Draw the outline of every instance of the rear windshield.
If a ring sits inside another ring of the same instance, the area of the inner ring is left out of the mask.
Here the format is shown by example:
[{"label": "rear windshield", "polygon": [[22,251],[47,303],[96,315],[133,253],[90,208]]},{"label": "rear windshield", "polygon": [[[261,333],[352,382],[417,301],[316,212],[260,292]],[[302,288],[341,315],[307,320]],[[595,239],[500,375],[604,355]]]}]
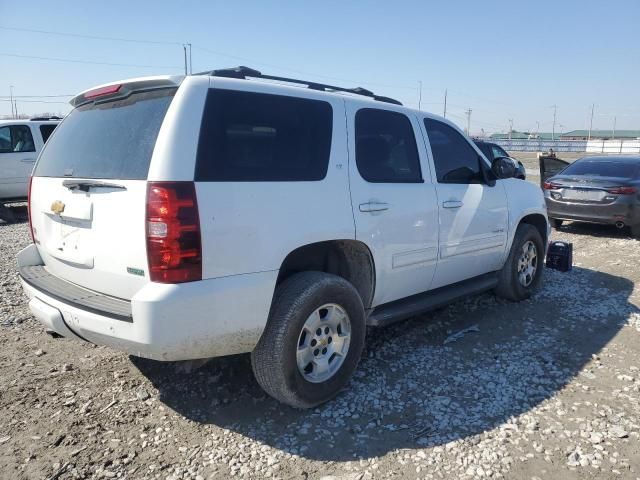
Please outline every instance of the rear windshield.
[{"label": "rear windshield", "polygon": [[78,107],[71,112],[49,138],[36,167],[34,175],[44,177],[56,177],[108,179],[146,179],[152,154],[160,127],[176,90],[173,88],[134,93],[124,99],[100,103],[93,103]]},{"label": "rear windshield", "polygon": [[564,175],[588,175],[608,177],[635,178],[639,175],[640,164],[624,161],[579,161],[568,166],[562,173]]}]

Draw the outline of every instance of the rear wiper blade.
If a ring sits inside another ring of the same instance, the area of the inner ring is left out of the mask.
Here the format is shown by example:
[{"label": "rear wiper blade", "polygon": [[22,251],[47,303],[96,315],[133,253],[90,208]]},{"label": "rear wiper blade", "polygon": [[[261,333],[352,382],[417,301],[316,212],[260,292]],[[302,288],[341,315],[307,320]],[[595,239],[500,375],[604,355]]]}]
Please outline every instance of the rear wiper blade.
[{"label": "rear wiper blade", "polygon": [[89,181],[64,180],[62,184],[65,187],[71,190],[78,190],[82,191],[87,192],[92,188],[108,188],[113,189],[126,190],[126,187],[123,185],[105,182]]}]

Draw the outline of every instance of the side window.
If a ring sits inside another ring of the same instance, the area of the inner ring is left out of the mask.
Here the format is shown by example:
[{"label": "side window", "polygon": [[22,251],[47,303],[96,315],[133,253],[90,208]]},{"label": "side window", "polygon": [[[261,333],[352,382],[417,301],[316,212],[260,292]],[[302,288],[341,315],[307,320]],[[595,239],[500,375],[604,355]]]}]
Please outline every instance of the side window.
[{"label": "side window", "polygon": [[35,152],[35,146],[31,132],[30,127],[23,125],[18,125],[16,126],[11,126],[11,134],[12,148],[13,152]]},{"label": "side window", "polygon": [[390,111],[369,108],[365,108],[357,111],[355,118],[356,163],[361,177],[371,183],[417,183],[422,181],[418,152],[413,128],[408,118],[403,114]]},{"label": "side window", "polygon": [[13,125],[0,128],[0,153],[23,152],[35,152],[35,147],[31,132],[29,127],[24,125]]},{"label": "side window", "polygon": [[453,128],[439,121],[426,118],[424,122],[429,139],[438,182],[460,184],[481,183],[483,178],[480,168],[479,155],[462,135]]},{"label": "side window", "polygon": [[56,125],[54,124],[42,124],[44,125],[40,125],[40,131],[43,139],[43,143],[47,141],[49,137],[56,127]]},{"label": "side window", "polygon": [[494,158],[501,157],[509,157],[509,156],[505,150],[504,150],[500,147],[496,145],[495,145],[493,146],[492,147],[493,156]]},{"label": "side window", "polygon": [[11,141],[11,136],[10,127],[6,126],[4,127],[0,127],[0,153],[7,153],[12,152]]},{"label": "side window", "polygon": [[199,138],[196,172],[196,181],[242,182],[291,181],[316,181],[324,179],[327,173],[331,147],[333,112],[330,104],[323,101],[268,94],[217,89],[211,89],[208,94]]}]

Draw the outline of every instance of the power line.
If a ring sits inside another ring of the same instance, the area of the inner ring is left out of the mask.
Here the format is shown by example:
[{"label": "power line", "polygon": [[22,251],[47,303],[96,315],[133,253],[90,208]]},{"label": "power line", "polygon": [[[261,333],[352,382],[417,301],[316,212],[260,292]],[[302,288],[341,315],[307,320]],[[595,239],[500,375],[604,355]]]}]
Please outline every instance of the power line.
[{"label": "power line", "polygon": [[24,28],[14,27],[0,26],[0,29],[14,31],[15,31],[63,36],[100,40],[116,41],[134,43],[165,45],[183,45],[179,42],[162,41],[148,40],[134,39],[119,37],[113,37],[92,35],[55,31],[44,30]]},{"label": "power line", "polygon": [[[20,103],[33,103],[54,104],[68,104],[68,102],[60,101],[48,101],[28,100],[20,100]],[[0,102],[10,102],[13,100],[9,99],[3,99],[5,98],[1,99],[0,98]],[[14,98],[13,102],[17,104],[17,102]]]},{"label": "power line", "polygon": [[178,70],[182,67],[174,66],[150,65],[127,64],[104,62],[100,62],[76,59],[68,59],[49,57],[26,55],[7,53],[0,53],[0,56],[12,57],[19,58],[32,59],[70,63],[90,64],[97,65],[115,66],[139,68],[152,68],[159,69],[161,68]]},{"label": "power line", "polygon": [[[59,95],[13,95],[13,98],[53,98],[68,97],[72,97],[76,95],[70,94],[61,94]],[[11,97],[5,96],[0,96],[0,99],[7,99]]]}]

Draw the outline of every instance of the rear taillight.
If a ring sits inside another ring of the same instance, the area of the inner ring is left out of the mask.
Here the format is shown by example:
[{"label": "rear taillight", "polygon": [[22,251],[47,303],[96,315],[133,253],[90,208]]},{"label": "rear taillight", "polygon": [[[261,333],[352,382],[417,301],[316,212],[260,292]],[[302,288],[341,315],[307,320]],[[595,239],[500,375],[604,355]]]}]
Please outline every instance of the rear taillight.
[{"label": "rear taillight", "polygon": [[561,186],[552,182],[548,182],[546,180],[543,184],[543,189],[548,190],[557,190],[561,188]]},{"label": "rear taillight", "polygon": [[31,205],[32,199],[32,184],[33,176],[30,176],[29,179],[28,189],[27,210],[29,225],[30,232],[31,236],[33,242],[36,243],[33,226]]},{"label": "rear taillight", "polygon": [[607,189],[606,191],[611,194],[626,195],[630,195],[635,194],[637,193],[637,189],[635,187],[619,186],[621,187],[616,187]]},{"label": "rear taillight", "polygon": [[116,85],[112,85],[99,88],[89,91],[84,94],[84,98],[89,99],[95,98],[108,95],[114,94],[118,92],[123,85],[118,84]]},{"label": "rear taillight", "polygon": [[150,279],[155,282],[164,283],[176,283],[202,280],[202,263],[200,225],[194,182],[148,182],[147,193],[146,229],[148,262],[149,266]]}]

